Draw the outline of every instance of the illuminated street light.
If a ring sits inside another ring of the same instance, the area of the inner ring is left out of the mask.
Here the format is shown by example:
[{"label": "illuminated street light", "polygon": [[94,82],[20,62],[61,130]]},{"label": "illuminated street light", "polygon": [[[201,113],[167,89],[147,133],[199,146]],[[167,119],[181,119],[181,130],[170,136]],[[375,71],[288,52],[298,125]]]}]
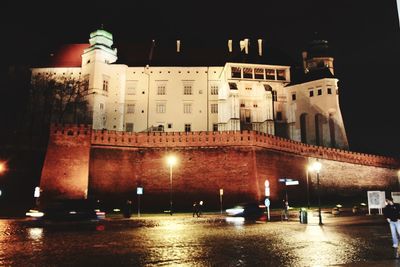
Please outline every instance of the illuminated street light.
[{"label": "illuminated street light", "polygon": [[6,168],[5,163],[1,162],[0,163],[0,174],[2,174],[5,170]]},{"label": "illuminated street light", "polygon": [[177,160],[176,156],[170,155],[167,158],[167,164],[169,165],[170,171],[170,215],[174,214],[173,213],[173,209],[172,192],[172,169],[175,164],[176,164]]},{"label": "illuminated street light", "polygon": [[317,159],[312,165],[312,170],[316,172],[317,176],[317,185],[318,203],[318,209],[319,221],[319,225],[320,225],[324,224],[322,222],[321,208],[320,195],[320,186],[319,175],[322,165]]}]

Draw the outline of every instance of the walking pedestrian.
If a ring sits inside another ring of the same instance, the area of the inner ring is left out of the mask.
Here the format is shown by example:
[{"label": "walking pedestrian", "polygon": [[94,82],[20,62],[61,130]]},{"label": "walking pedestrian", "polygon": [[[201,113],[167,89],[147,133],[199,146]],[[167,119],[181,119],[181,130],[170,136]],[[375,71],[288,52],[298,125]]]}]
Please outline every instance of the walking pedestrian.
[{"label": "walking pedestrian", "polygon": [[384,216],[389,224],[392,237],[392,240],[394,252],[394,257],[399,259],[398,248],[400,232],[400,206],[398,203],[394,203],[392,197],[387,197],[385,203],[386,201],[386,206],[384,207],[383,212]]},{"label": "walking pedestrian", "polygon": [[198,218],[198,206],[197,202],[194,202],[193,205],[193,217],[196,215]]}]

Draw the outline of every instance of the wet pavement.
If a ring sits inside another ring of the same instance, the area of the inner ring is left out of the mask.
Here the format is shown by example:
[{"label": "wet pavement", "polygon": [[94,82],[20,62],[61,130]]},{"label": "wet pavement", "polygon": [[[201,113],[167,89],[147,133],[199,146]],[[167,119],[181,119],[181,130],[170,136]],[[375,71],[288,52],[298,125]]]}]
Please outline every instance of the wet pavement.
[{"label": "wet pavement", "polygon": [[224,216],[216,214],[206,214],[199,218],[193,218],[191,214],[159,215],[146,215],[139,218],[135,216],[130,219],[116,218],[90,222],[56,223],[39,223],[26,219],[0,219],[0,266],[400,266],[400,260],[394,260],[389,228],[381,215],[335,216],[327,213],[323,214],[323,226],[318,225],[318,217],[315,212],[308,215],[308,224],[301,224],[295,214],[287,221],[281,221],[277,218],[269,222],[261,221],[249,222],[236,219],[227,221]]}]

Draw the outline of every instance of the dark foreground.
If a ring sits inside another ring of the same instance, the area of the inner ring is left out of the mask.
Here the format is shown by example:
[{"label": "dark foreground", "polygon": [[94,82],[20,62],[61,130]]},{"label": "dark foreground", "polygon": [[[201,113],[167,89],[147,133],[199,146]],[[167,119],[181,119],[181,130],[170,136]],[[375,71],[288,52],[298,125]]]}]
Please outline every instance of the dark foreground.
[{"label": "dark foreground", "polygon": [[194,218],[189,214],[166,215],[134,217],[130,219],[114,218],[96,222],[56,223],[38,224],[26,219],[0,219],[0,266],[214,266],[366,266],[400,266],[400,260],[394,260],[389,229],[381,215],[339,216],[335,217],[327,213],[323,215],[324,225],[319,227],[317,214],[309,214],[308,224],[300,224],[298,218],[292,217],[290,221],[256,222],[226,221],[223,216],[207,214],[199,218]]}]

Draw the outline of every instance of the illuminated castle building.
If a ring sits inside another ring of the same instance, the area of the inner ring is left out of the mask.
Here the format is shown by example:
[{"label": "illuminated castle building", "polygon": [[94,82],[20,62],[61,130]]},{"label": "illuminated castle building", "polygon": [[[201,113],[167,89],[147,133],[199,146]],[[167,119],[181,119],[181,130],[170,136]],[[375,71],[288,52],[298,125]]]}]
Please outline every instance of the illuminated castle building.
[{"label": "illuminated castle building", "polygon": [[[117,62],[117,49],[113,47],[113,35],[103,29],[90,33],[90,45],[77,46],[81,52],[81,61],[78,66],[68,63],[58,67],[32,68],[32,76],[53,74],[57,77],[73,77],[88,80],[88,94],[87,98],[93,129],[102,129],[131,132],[172,132],[229,131],[250,130],[278,136],[308,144],[344,149],[349,148],[339,104],[338,80],[334,75],[333,58],[329,56],[327,41],[314,41],[303,55],[304,68],[301,79],[291,81],[291,71],[289,66],[269,63],[269,58],[261,38],[251,45],[248,39],[241,40],[236,47],[230,39],[224,51],[225,62],[219,66],[188,65],[177,60],[172,65],[158,64],[154,63],[159,49],[155,42],[145,54],[149,55],[149,62],[140,66],[129,66]],[[177,59],[181,57],[185,49],[184,43],[178,40],[172,49]],[[137,50],[138,56],[144,57],[141,53]],[[236,52],[240,58],[234,56]]]}]

